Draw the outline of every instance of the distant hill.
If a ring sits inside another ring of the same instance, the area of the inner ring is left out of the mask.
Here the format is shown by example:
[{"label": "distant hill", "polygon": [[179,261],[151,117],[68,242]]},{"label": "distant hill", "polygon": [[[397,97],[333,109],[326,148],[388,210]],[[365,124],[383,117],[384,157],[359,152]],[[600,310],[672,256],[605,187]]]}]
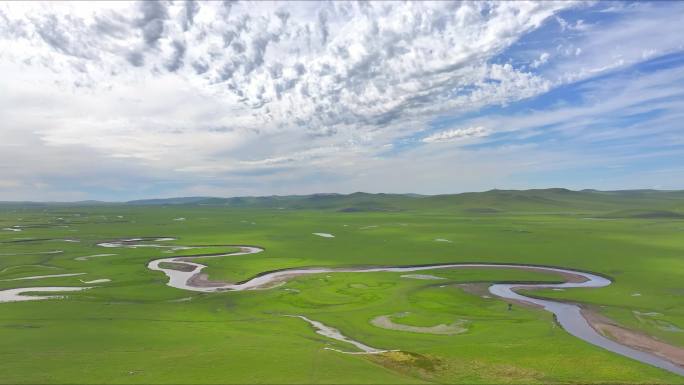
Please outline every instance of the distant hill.
[{"label": "distant hill", "polygon": [[218,199],[220,198],[204,197],[178,197],[176,198],[148,199],[142,200],[135,200],[126,202],[126,204],[135,205],[167,205],[190,204],[199,204],[197,203],[213,199]]},{"label": "distant hill", "polygon": [[32,201],[0,201],[0,206],[40,207],[59,206],[93,206],[110,205],[123,204],[121,203],[115,203],[102,201],[92,200],[82,200],[84,201],[62,202],[52,202],[48,201],[44,202]]},{"label": "distant hill", "polygon": [[453,194],[434,195],[369,193],[359,192],[348,194],[327,193],[304,195],[245,197],[178,197],[172,198],[136,200],[120,203],[93,201],[67,202],[0,202],[0,207],[35,207],[121,205],[130,206],[210,206],[240,208],[282,209],[293,210],[328,210],[348,213],[365,212],[422,211],[446,211],[466,215],[497,215],[509,212],[524,213],[567,213],[571,214],[594,213],[593,217],[614,218],[649,219],[657,218],[678,220],[684,218],[684,191],[636,190],[609,191],[589,190],[576,191],[560,188],[516,190],[494,190]]},{"label": "distant hill", "polygon": [[415,199],[419,199],[421,195],[411,194],[373,194],[359,192],[351,194],[343,194],[329,193],[305,195],[218,198],[214,197],[195,197],[160,199],[138,200],[125,202],[130,205],[215,205],[235,207],[269,208],[282,209],[338,209],[342,211],[395,211],[400,209],[406,204]]},{"label": "distant hill", "polygon": [[342,212],[384,212],[410,210],[451,210],[468,214],[492,215],[508,212],[561,212],[602,211],[616,217],[621,216],[627,218],[678,218],[684,215],[684,191],[634,190],[612,191],[584,190],[576,191],[560,188],[545,189],[513,190],[493,190],[481,192],[435,195],[399,194],[375,194],[360,192],[349,194],[321,194],[301,195],[221,198],[213,197],[188,197],[129,201],[127,205],[209,205],[251,208],[336,210]]}]

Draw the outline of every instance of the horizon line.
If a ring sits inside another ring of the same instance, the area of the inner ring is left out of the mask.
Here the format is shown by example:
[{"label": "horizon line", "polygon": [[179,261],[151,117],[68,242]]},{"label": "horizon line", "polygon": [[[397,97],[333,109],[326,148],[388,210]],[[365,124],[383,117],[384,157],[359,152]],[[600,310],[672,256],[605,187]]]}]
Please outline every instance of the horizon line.
[{"label": "horizon line", "polygon": [[503,188],[496,188],[478,191],[467,191],[447,193],[429,194],[414,193],[408,192],[402,193],[357,191],[350,193],[328,192],[322,192],[303,194],[294,194],[248,195],[220,196],[211,196],[211,195],[152,197],[116,201],[89,199],[70,201],[48,201],[26,200],[0,200],[0,204],[28,204],[32,203],[41,204],[77,204],[82,203],[105,204],[125,204],[134,202],[158,200],[189,199],[223,199],[248,198],[300,197],[321,196],[329,195],[346,196],[357,194],[380,195],[392,195],[405,196],[428,197],[483,193],[495,191],[501,191],[524,192],[536,190],[541,191],[558,190],[562,190],[570,192],[601,192],[605,193],[646,191],[657,192],[675,192],[684,191],[684,189],[666,189],[648,188],[604,190],[588,188],[580,189],[573,189],[562,187],[549,187],[547,188],[511,189]]}]

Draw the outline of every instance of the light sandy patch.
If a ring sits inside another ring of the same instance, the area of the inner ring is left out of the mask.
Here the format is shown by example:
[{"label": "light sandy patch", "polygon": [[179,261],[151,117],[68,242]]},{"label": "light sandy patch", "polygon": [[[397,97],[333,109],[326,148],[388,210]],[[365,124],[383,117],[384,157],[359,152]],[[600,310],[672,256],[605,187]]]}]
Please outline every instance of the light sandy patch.
[{"label": "light sandy patch", "polygon": [[657,355],[670,361],[680,366],[684,366],[684,349],[680,347],[674,346],[658,340],[656,338],[637,331],[626,329],[616,324],[611,320],[591,310],[583,309],[582,313],[593,328],[603,335],[630,347]]},{"label": "light sandy patch", "polygon": [[395,323],[391,317],[400,318],[406,315],[404,314],[400,314],[398,315],[384,315],[376,317],[371,320],[371,324],[377,327],[385,329],[408,332],[429,334],[448,335],[453,335],[463,333],[469,330],[465,326],[468,321],[462,320],[458,320],[450,324],[439,324],[434,326],[426,327],[415,326]]},{"label": "light sandy patch", "polygon": [[95,284],[111,282],[111,279],[97,279],[95,280],[87,281],[79,280],[83,283],[88,284]]},{"label": "light sandy patch", "polygon": [[361,227],[358,229],[362,230],[374,228],[380,227],[377,225],[370,225],[368,226]]},{"label": "light sandy patch", "polygon": [[46,292],[54,292],[77,291],[89,289],[91,287],[31,287],[27,288],[19,288],[3,290],[0,290],[0,303],[40,300],[53,299],[61,299],[66,297],[62,295],[39,296],[29,295],[24,295],[25,293]]},{"label": "light sandy patch", "polygon": [[111,248],[124,247],[119,244],[110,242],[101,242],[103,243],[98,243],[97,246],[108,248]]},{"label": "light sandy patch", "polygon": [[47,275],[33,276],[16,278],[0,280],[4,282],[11,281],[32,280],[50,278],[66,277],[83,275],[87,273],[67,273],[65,274],[59,274]]},{"label": "light sandy patch", "polygon": [[180,218],[175,218],[172,220],[177,221],[184,221],[187,219],[183,217],[178,217]]},{"label": "light sandy patch", "polygon": [[639,318],[639,316],[643,316],[656,317],[664,315],[662,313],[654,312],[640,312],[635,310],[634,309],[633,314]]},{"label": "light sandy patch", "polygon": [[116,254],[96,254],[94,255],[82,256],[74,258],[74,260],[81,261],[85,261],[89,259],[102,257],[113,256],[118,255]]},{"label": "light sandy patch", "polygon": [[665,320],[658,318],[663,316],[663,313],[653,312],[641,312],[634,310],[632,312],[635,317],[640,323],[650,325],[655,327],[661,330],[669,332],[684,332],[684,330],[673,324]]},{"label": "light sandy patch", "polygon": [[482,297],[486,296],[489,297],[488,294],[490,294],[488,289],[491,284],[483,283],[464,283],[455,285],[460,288],[465,292],[477,296]]},{"label": "light sandy patch", "polygon": [[42,255],[59,254],[64,252],[61,250],[52,250],[54,251],[38,252],[34,252],[14,253],[0,253],[0,256],[9,256],[28,255]]},{"label": "light sandy patch", "polygon": [[196,269],[195,265],[188,264],[183,262],[164,262],[159,264],[160,267],[166,269],[182,271],[187,272],[191,272],[195,270]]},{"label": "light sandy patch", "polygon": [[98,243],[97,246],[109,248],[129,248],[133,249],[142,248],[162,248],[167,249],[171,253],[176,251],[204,248],[207,246],[193,246],[171,245],[162,245],[150,243],[136,243],[139,242],[161,242],[178,240],[177,238],[171,237],[159,237],[155,238],[151,237],[145,238],[134,238],[110,241]]},{"label": "light sandy patch", "polygon": [[441,238],[436,238],[438,239],[434,239],[434,241],[439,242],[453,243],[452,241],[447,239]]},{"label": "light sandy patch", "polygon": [[662,323],[657,326],[660,330],[679,333],[684,332],[684,329],[682,329],[675,325],[670,323]]},{"label": "light sandy patch", "polygon": [[424,280],[444,280],[445,278],[432,275],[424,274],[405,274],[400,276],[403,278],[415,279]]},{"label": "light sandy patch", "polygon": [[20,228],[8,227],[10,228],[3,228],[3,230],[7,231],[20,232],[23,230]]},{"label": "light sandy patch", "polygon": [[[187,281],[187,285],[202,288],[222,287],[228,284],[228,283],[220,281],[213,281],[208,279],[208,274],[202,273],[198,273],[200,274],[195,274],[190,277]],[[188,273],[194,273],[196,269],[196,265],[192,265],[195,267],[195,270],[187,271],[182,271]],[[176,271],[181,271],[176,269],[172,269]]]},{"label": "light sandy patch", "polygon": [[2,273],[13,270],[18,268],[27,267],[34,267],[52,269],[58,269],[57,267],[51,266],[39,265],[33,264],[35,265],[23,265],[11,266],[0,270],[0,273]]},{"label": "light sandy patch", "polygon": [[334,238],[334,235],[327,233],[312,233],[312,234],[320,237],[329,238]]},{"label": "light sandy patch", "polygon": [[174,303],[187,302],[192,300],[194,298],[192,297],[183,297],[185,298],[181,298],[167,301],[166,302]]},{"label": "light sandy patch", "polygon": [[289,317],[299,318],[307,322],[316,329],[316,333],[326,337],[350,344],[362,351],[360,352],[351,352],[343,351],[326,347],[326,349],[348,354],[375,354],[388,352],[392,350],[384,350],[371,347],[350,338],[342,334],[339,330],[324,324],[318,321],[312,320],[304,316],[296,315],[286,315]]},{"label": "light sandy patch", "polygon": [[256,290],[268,290],[278,288],[283,286],[288,282],[283,281],[277,282],[278,281],[274,281],[272,282],[264,285],[255,289]]}]

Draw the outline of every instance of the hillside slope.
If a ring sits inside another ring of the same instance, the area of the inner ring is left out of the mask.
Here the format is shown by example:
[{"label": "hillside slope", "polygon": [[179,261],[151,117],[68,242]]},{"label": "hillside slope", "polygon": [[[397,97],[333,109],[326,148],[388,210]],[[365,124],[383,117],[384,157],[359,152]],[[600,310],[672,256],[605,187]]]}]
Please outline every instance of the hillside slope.
[{"label": "hillside slope", "polygon": [[519,212],[574,212],[593,211],[605,212],[606,216],[644,218],[678,218],[684,215],[684,191],[633,190],[613,191],[583,190],[579,191],[557,188],[547,189],[515,190],[494,190],[479,192],[427,196],[412,194],[375,194],[359,192],[350,194],[322,194],[279,196],[220,198],[210,197],[197,197],[141,200],[126,202],[130,205],[210,205],[252,208],[336,210],[343,212],[378,211],[427,210],[452,210],[468,213],[491,214],[510,211]]}]

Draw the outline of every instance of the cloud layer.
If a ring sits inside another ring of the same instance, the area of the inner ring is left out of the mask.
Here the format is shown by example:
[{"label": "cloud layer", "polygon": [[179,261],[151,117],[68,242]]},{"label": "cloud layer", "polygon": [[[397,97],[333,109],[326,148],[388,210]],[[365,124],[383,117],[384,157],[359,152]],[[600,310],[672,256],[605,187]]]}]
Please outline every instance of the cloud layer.
[{"label": "cloud layer", "polygon": [[[113,198],[200,193],[228,195],[370,189],[372,184],[348,179],[374,164],[401,162],[423,144],[446,143],[456,158],[471,156],[463,146],[495,138],[497,133],[512,130],[504,125],[483,124],[469,125],[463,117],[494,108],[504,108],[565,86],[683,49],[676,38],[647,38],[648,47],[620,39],[657,33],[670,37],[676,21],[672,7],[644,5],[614,9],[567,2],[503,2],[325,3],[143,2],[133,3],[0,3],[0,113],[3,119],[0,161],[25,164],[21,172],[7,170],[0,179],[0,199],[20,199],[30,190],[34,199]],[[553,38],[529,38],[553,28]],[[416,191],[410,181],[393,189]],[[589,12],[586,22],[572,12]],[[441,120],[451,121],[451,127],[434,123]],[[92,174],[87,185],[79,179]],[[71,187],[64,180],[77,181]]]}]

